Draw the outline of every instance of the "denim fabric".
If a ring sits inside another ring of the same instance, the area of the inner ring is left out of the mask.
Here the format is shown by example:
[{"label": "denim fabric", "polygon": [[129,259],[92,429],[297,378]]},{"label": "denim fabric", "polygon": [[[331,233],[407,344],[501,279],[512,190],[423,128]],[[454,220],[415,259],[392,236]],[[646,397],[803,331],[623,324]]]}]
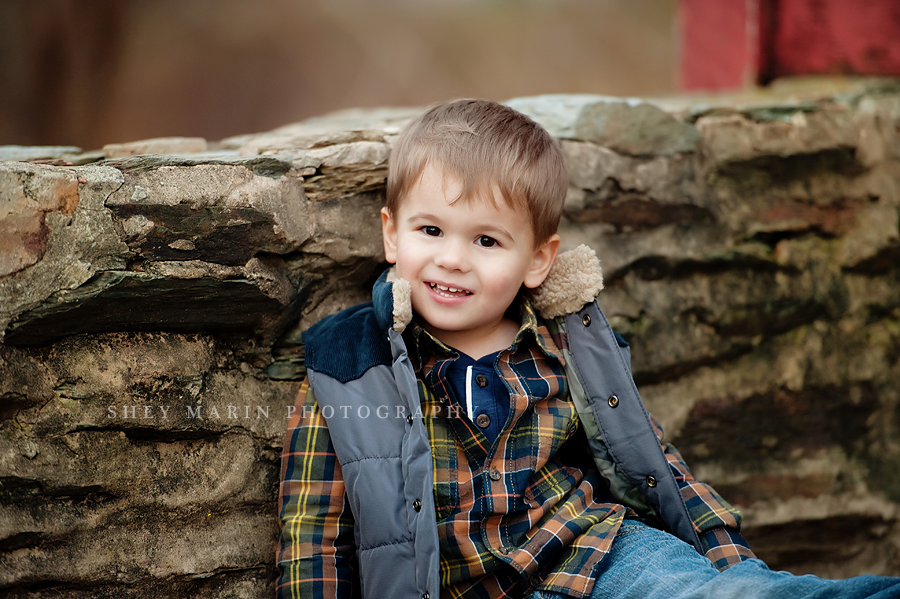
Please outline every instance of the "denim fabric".
[{"label": "denim fabric", "polygon": [[[863,576],[842,580],[828,580],[809,575],[797,576],[784,572],[771,571],[762,561],[756,559],[740,562],[721,573],[689,545],[675,537],[634,520],[625,520],[613,544],[611,552],[600,564],[591,599],[643,599],[648,598],[681,599],[734,599],[781,598],[852,599],[870,597],[876,599],[900,599],[900,578]],[[529,599],[558,599],[565,596],[554,593],[536,592]]]}]

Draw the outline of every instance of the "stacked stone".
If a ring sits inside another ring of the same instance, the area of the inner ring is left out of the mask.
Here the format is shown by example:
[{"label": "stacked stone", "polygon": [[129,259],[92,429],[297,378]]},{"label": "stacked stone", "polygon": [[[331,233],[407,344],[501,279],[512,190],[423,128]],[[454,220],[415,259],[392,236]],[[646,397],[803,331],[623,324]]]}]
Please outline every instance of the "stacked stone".
[{"label": "stacked stone", "polygon": [[[364,300],[383,263],[379,218],[390,148],[399,128],[419,110],[386,109],[337,113],[264,133],[221,140],[171,139],[121,144],[85,154],[77,148],[0,148],[0,173],[0,504],[0,592],[16,595],[49,592],[66,597],[261,597],[273,594],[280,448],[287,416],[304,373],[300,332],[324,315]],[[713,484],[745,512],[745,531],[758,553],[775,567],[839,577],[865,572],[900,575],[900,384],[900,83],[883,80],[797,84],[741,97],[629,100],[591,96],[546,96],[509,101],[559,137],[570,166],[570,187],[561,231],[566,248],[586,242],[600,255],[607,285],[600,302],[615,326],[633,345],[635,374],[645,401],[699,476]]]}]

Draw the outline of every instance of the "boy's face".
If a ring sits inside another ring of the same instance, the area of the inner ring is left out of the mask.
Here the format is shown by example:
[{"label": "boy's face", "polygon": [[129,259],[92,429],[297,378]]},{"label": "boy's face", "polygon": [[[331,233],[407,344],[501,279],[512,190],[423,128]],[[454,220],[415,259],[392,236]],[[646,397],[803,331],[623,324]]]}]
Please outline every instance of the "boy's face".
[{"label": "boy's face", "polygon": [[556,234],[535,248],[531,222],[528,215],[509,207],[499,191],[495,191],[496,208],[480,200],[450,202],[456,199],[461,189],[461,182],[430,164],[402,200],[396,215],[382,209],[384,242],[387,261],[396,264],[397,275],[410,282],[413,308],[424,321],[423,326],[444,343],[467,353],[485,351],[482,355],[505,348],[512,342],[519,325],[503,317],[523,284],[531,289],[543,282],[555,258],[560,238]]}]

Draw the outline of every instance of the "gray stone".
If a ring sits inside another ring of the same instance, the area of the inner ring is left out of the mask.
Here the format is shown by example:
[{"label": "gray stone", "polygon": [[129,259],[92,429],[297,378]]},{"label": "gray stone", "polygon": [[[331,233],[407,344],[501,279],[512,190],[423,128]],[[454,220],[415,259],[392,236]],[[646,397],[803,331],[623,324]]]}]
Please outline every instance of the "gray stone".
[{"label": "gray stone", "polygon": [[[16,270],[0,278],[0,331],[5,331],[9,322],[23,311],[34,308],[58,291],[73,289],[89,280],[95,273],[110,269],[123,268],[131,253],[115,232],[111,215],[103,206],[108,195],[121,185],[123,180],[121,172],[112,168],[91,166],[72,169],[11,163],[0,163],[0,175],[4,180],[2,195],[13,204],[12,209],[21,215],[33,201],[27,197],[26,192],[50,198],[41,202],[60,206],[59,189],[65,189],[65,197],[71,197],[72,190],[77,193],[70,205],[72,209],[68,215],[65,211],[47,211],[42,223],[46,230],[40,259],[20,270]],[[14,224],[14,230],[23,230]],[[6,218],[0,224],[5,227]]]},{"label": "gray stone", "polygon": [[252,165],[209,163],[181,165],[157,162],[153,163],[122,163],[125,179],[121,187],[105,203],[116,218],[130,250],[147,260],[200,260],[235,265],[244,263],[257,252],[286,253],[297,249],[308,237],[311,231],[306,203],[299,177],[291,173],[289,165],[281,164],[281,172],[258,174]]},{"label": "gray stone", "polygon": [[[291,165],[268,157],[251,159],[235,157],[211,160],[140,157],[82,170],[8,163],[0,173],[9,182],[2,186],[9,209],[0,224],[8,233],[3,239],[11,248],[1,263],[8,276],[0,278],[0,290],[9,300],[0,305],[0,324],[12,343],[38,345],[64,335],[115,330],[185,330],[194,327],[277,336],[297,291],[277,259],[257,258],[257,254],[287,254],[298,249],[313,231],[300,178],[292,174]],[[199,263],[241,268],[224,277],[220,266],[197,269]],[[163,266],[174,261],[194,266],[181,269]],[[174,305],[180,305],[180,317],[165,313]],[[130,260],[131,270],[122,270]]]},{"label": "gray stone", "polygon": [[6,145],[0,147],[0,161],[17,161],[28,162],[37,161],[64,160],[82,154],[82,149],[74,146],[28,146]]},{"label": "gray stone", "polygon": [[118,334],[72,337],[56,344],[43,364],[25,358],[21,350],[0,346],[0,362],[15,365],[1,381],[4,402],[13,388],[28,399],[0,423],[0,470],[3,474],[0,539],[5,551],[0,570],[0,585],[26,588],[43,582],[48,564],[57,563],[54,576],[70,585],[100,589],[110,586],[125,591],[150,585],[153,593],[198,587],[199,581],[224,577],[241,587],[241,580],[256,579],[251,597],[263,596],[271,578],[266,564],[273,554],[276,529],[271,498],[275,487],[279,445],[296,384],[272,385],[212,338],[198,334]]},{"label": "gray stone", "polygon": [[192,154],[206,152],[208,148],[205,138],[189,137],[164,137],[124,143],[107,144],[102,148],[106,158],[119,158],[136,155],[159,154],[169,155]]},{"label": "gray stone", "polygon": [[61,291],[49,297],[45,303],[18,316],[8,327],[5,342],[14,345],[45,345],[63,336],[78,334],[128,330],[135,331],[163,330],[178,331],[210,330],[248,335],[263,328],[266,317],[277,318],[279,312],[293,297],[293,291],[276,290],[276,297],[268,296],[259,285],[246,278],[232,278],[168,276],[118,271],[105,271],[74,290]]},{"label": "gray stone", "polygon": [[508,101],[508,105],[532,117],[557,138],[592,142],[620,153],[631,155],[669,155],[696,151],[699,138],[698,131],[690,124],[679,121],[656,106],[643,100],[615,98],[591,95],[549,95],[524,98],[518,98]]},{"label": "gray stone", "polygon": [[34,264],[45,254],[49,232],[46,222],[46,214],[59,213],[64,217],[71,217],[79,202],[77,177],[70,171],[43,169],[27,166],[0,169],[0,189],[4,190],[0,199],[4,208],[0,225],[0,276],[11,274]]},{"label": "gray stone", "polygon": [[380,109],[350,109],[308,119],[304,121],[283,126],[268,132],[237,136],[222,140],[221,145],[227,149],[238,150],[242,155],[249,156],[276,154],[286,151],[303,150],[331,145],[361,142],[383,142],[398,134],[403,125],[424,109],[418,108],[382,108]]}]

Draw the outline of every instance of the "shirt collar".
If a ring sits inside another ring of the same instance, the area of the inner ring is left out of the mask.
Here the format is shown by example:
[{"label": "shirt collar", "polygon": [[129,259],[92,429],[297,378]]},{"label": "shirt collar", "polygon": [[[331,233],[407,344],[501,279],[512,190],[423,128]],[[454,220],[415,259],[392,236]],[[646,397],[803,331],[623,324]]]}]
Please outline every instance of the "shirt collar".
[{"label": "shirt collar", "polygon": [[[520,294],[509,309],[508,314],[518,312],[520,327],[510,348],[513,353],[523,344],[534,343],[548,357],[565,364],[562,353],[558,348],[545,325],[539,320],[536,310],[528,299],[524,295]],[[418,322],[418,316],[414,314],[413,320],[408,330],[408,345],[415,369],[419,371],[432,358],[444,359],[457,357],[456,352],[451,348],[443,343],[422,327]]]}]

